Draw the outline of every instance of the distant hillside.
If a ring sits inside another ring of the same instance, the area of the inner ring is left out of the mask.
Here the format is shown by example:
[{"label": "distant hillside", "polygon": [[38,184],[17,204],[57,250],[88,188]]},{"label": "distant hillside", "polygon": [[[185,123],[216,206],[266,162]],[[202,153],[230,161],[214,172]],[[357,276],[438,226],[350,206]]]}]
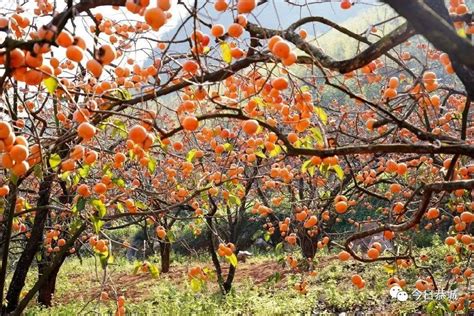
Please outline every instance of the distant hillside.
[{"label": "distant hillside", "polygon": [[[334,29],[331,29],[322,34],[317,34],[316,39],[311,40],[312,44],[315,44],[324,50],[323,51],[334,58],[339,60],[349,58],[355,55],[359,49],[366,47],[366,44],[361,44],[356,40]],[[355,33],[365,36],[370,28],[375,24],[387,20],[396,16],[396,13],[386,5],[382,6],[371,7],[363,11],[359,11],[357,15],[348,19],[340,24],[342,26]],[[378,37],[388,33],[402,23],[402,18],[397,18],[377,28],[377,32],[369,35],[369,40],[376,41]]]}]

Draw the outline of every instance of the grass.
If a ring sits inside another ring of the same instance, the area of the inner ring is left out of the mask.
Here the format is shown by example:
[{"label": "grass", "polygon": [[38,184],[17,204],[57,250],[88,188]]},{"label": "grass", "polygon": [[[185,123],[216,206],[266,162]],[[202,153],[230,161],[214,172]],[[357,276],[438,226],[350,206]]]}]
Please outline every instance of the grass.
[{"label": "grass", "polygon": [[[94,258],[86,258],[81,262],[77,259],[67,260],[60,273],[53,308],[43,309],[33,304],[26,311],[26,315],[43,315],[112,314],[116,309],[114,297],[118,294],[124,294],[126,298],[126,307],[128,312],[134,314],[189,315],[269,315],[354,312],[396,313],[401,314],[420,311],[420,303],[415,301],[399,302],[390,297],[386,282],[392,272],[385,263],[367,264],[350,261],[343,263],[327,253],[322,252],[316,257],[317,276],[306,278],[309,283],[308,294],[302,295],[293,290],[293,285],[301,280],[301,274],[292,273],[275,262],[275,254],[256,256],[238,266],[235,284],[231,293],[226,296],[220,295],[216,283],[211,281],[198,292],[192,291],[185,272],[190,267],[197,264],[210,267],[209,262],[198,257],[198,261],[190,262],[177,257],[168,275],[163,274],[154,279],[147,273],[133,274],[134,263],[119,258],[107,268],[108,283],[107,290],[111,298],[108,302],[98,301],[104,272]],[[349,280],[353,273],[359,273],[366,281],[366,288],[362,290],[356,289]],[[413,284],[417,277],[415,270],[410,268],[403,273],[409,284]],[[441,249],[438,256],[444,256]],[[149,261],[158,260],[153,258]]]}]

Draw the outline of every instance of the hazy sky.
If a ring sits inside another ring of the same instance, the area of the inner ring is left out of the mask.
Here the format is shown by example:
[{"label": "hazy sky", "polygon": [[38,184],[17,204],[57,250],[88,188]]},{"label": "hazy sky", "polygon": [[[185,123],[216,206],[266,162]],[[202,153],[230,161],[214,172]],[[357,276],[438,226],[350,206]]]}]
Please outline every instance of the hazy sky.
[{"label": "hazy sky", "polygon": [[[248,17],[250,21],[258,23],[270,28],[284,28],[301,17],[308,16],[322,16],[337,22],[342,22],[375,5],[381,4],[374,0],[359,1],[349,10],[342,10],[339,5],[340,1],[315,4],[308,6],[302,4],[317,2],[313,0],[292,0],[292,2],[304,6],[291,6],[283,0],[269,0],[268,2],[260,6]],[[171,19],[157,32],[153,32],[147,36],[158,39],[168,40],[188,14],[183,6],[177,4],[177,0],[173,0],[173,5],[170,11],[172,15]],[[222,23],[227,27],[232,21],[237,12],[228,10],[221,14],[214,10],[213,1],[200,11],[200,15],[206,22],[215,23]],[[143,17],[129,12],[123,7],[116,11],[110,7],[100,7],[92,10],[93,14],[99,12],[106,17],[116,20],[125,21],[143,21]],[[126,55],[141,63],[149,59],[150,50],[157,46],[155,42],[145,40],[141,40],[136,43],[135,51]],[[34,25],[38,27],[49,22],[51,17],[38,18],[33,16],[32,11],[35,6],[34,0],[29,0],[27,4],[22,7],[25,11],[24,15],[28,16],[32,20]],[[82,36],[89,44],[92,40],[92,36],[88,30],[86,32],[86,25],[90,25],[91,21],[87,16],[84,21],[76,20],[75,27],[76,34]],[[25,1],[0,0],[0,10],[1,14],[7,14],[16,8],[17,4]],[[318,35],[328,30],[328,27],[318,24],[313,24],[306,27],[312,36],[315,31]],[[193,29],[192,23],[188,23],[183,30],[181,38],[189,34]],[[55,56],[60,58],[64,57],[64,49],[55,49]],[[58,8],[60,12],[65,6],[65,0],[57,0]],[[205,0],[198,0],[199,7],[206,4]],[[68,22],[67,29],[73,30],[72,24]],[[184,0],[188,3],[194,3],[194,0]],[[183,46],[177,46],[176,50],[183,49]]]}]

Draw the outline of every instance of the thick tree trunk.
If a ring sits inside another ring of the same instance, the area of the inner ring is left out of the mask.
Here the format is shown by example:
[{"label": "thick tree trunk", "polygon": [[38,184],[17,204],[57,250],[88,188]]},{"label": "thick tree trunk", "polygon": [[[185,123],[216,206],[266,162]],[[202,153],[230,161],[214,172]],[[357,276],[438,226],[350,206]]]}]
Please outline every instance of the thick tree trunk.
[{"label": "thick tree trunk", "polygon": [[4,290],[6,277],[7,273],[10,244],[10,240],[12,231],[12,225],[15,211],[15,207],[17,198],[17,186],[10,183],[10,192],[8,198],[9,207],[8,208],[6,214],[7,221],[6,225],[6,229],[1,240],[4,246],[0,246],[2,249],[2,259],[0,271],[0,311],[3,315],[4,308],[7,307],[3,305],[4,297]]},{"label": "thick tree trunk", "polygon": [[169,242],[160,242],[160,247],[161,267],[161,271],[162,273],[166,273],[169,272],[170,265],[170,261],[171,245]]},{"label": "thick tree trunk", "polygon": [[223,288],[226,294],[230,292],[232,288],[232,284],[235,276],[236,268],[232,265],[230,265],[229,268],[229,272],[227,276],[226,280],[223,285]]},{"label": "thick tree trunk", "polygon": [[[38,303],[44,306],[48,307],[52,307],[52,299],[55,291],[57,276],[62,265],[62,264],[52,271],[48,278],[47,282],[39,289],[38,296]],[[38,265],[39,279],[46,272],[51,260],[42,260]]]},{"label": "thick tree trunk", "polygon": [[[55,292],[57,276],[59,272],[60,268],[64,262],[67,255],[61,259],[59,266],[52,270],[44,286],[39,289],[38,296],[38,303],[46,307],[52,307],[52,300]],[[52,259],[43,248],[41,258],[37,261],[38,267],[38,280],[47,272],[48,268],[52,263]],[[58,181],[62,189],[63,193],[59,198],[60,202],[64,204],[72,203],[72,195],[70,195],[65,181]],[[52,224],[49,221],[49,217],[48,215],[47,224],[48,225]]]},{"label": "thick tree trunk", "polygon": [[[38,251],[42,243],[43,232],[48,214],[49,210],[45,209],[37,212],[36,214],[34,223],[31,231],[31,235],[21,255],[12,278],[6,297],[8,304],[5,311],[10,312],[15,310],[18,304],[21,292],[25,284],[25,280],[28,272],[36,254]],[[39,197],[37,205],[39,207],[48,206],[54,174],[51,173],[46,176],[40,186],[39,191]]]},{"label": "thick tree trunk", "polygon": [[59,270],[66,257],[69,255],[69,251],[74,244],[78,239],[81,234],[86,230],[87,226],[87,222],[84,222],[74,233],[69,239],[66,244],[57,254],[52,260],[51,264],[46,267],[43,274],[28,292],[22,300],[18,303],[16,308],[12,314],[15,315],[22,315],[23,312],[34,297],[39,291],[42,288],[48,283],[49,275],[54,271]]},{"label": "thick tree trunk", "polygon": [[301,250],[303,255],[306,259],[310,259],[312,260],[316,254],[317,249],[316,245],[317,241],[316,237],[311,238],[313,237],[308,236],[306,232],[301,232],[299,238],[300,236],[301,244]]},{"label": "thick tree trunk", "polygon": [[217,278],[219,286],[220,289],[223,294],[226,294],[226,292],[223,285],[224,281],[223,281],[221,265],[220,264],[219,259],[215,251],[214,240],[214,232],[213,234],[214,227],[213,223],[212,218],[213,217],[209,216],[205,218],[208,225],[208,250],[211,256],[212,261],[215,269],[216,270]]}]

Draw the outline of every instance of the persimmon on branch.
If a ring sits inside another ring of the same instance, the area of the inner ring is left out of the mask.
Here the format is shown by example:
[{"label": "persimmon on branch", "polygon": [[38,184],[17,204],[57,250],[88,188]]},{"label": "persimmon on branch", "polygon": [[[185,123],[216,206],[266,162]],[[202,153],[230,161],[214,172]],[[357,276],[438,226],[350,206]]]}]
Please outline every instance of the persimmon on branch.
[{"label": "persimmon on branch", "polygon": [[448,191],[448,192],[461,189],[470,190],[474,190],[474,180],[457,180],[459,181],[441,182],[436,182],[424,185],[412,194],[422,191],[422,198],[419,206],[415,213],[410,218],[404,222],[399,224],[383,224],[378,227],[356,233],[345,240],[345,249],[357,260],[363,262],[368,262],[384,260],[389,261],[404,258],[410,258],[409,254],[400,256],[400,255],[393,257],[379,257],[376,259],[370,259],[361,257],[353,251],[350,244],[355,241],[363,238],[387,231],[398,232],[407,231],[419,223],[426,211],[431,201],[433,193],[438,193]]},{"label": "persimmon on branch", "polygon": [[[62,12],[53,17],[49,24],[50,27],[54,27],[57,33],[58,34],[66,25],[68,21],[72,19],[77,15],[81,13],[97,7],[104,6],[124,6],[127,0],[80,0],[80,2],[66,9]],[[19,48],[32,51],[35,44],[54,44],[54,37],[50,40],[45,39],[37,40],[27,40],[29,41],[16,40],[8,36],[0,46],[0,48],[5,48],[8,50],[12,50],[16,48]]]},{"label": "persimmon on branch", "polygon": [[33,286],[19,303],[17,307],[12,311],[11,315],[21,315],[28,304],[33,298],[40,289],[47,281],[52,271],[62,264],[62,259],[68,254],[70,249],[74,244],[79,237],[88,227],[88,223],[84,222],[81,226],[76,229],[73,235],[67,242],[66,244],[60,251],[49,268],[47,270],[36,282]]},{"label": "persimmon on branch", "polygon": [[[259,120],[259,124],[275,133],[284,144],[288,155],[293,156],[318,156],[322,158],[338,155],[350,155],[374,153],[406,153],[429,154],[462,154],[470,157],[474,157],[474,146],[466,144],[442,144],[437,145],[433,144],[380,144],[366,145],[348,146],[325,149],[315,149],[294,147],[288,140],[286,136],[281,131],[265,122]],[[219,118],[230,118],[237,119],[242,121],[251,119],[242,113],[216,113],[201,116],[196,118],[200,121]],[[181,126],[173,130],[162,135],[163,139],[170,137],[182,130]],[[241,112],[237,108],[236,112]]]},{"label": "persimmon on branch", "polygon": [[[53,94],[41,89],[23,92],[22,81],[13,76],[8,53],[5,61],[5,74],[0,81],[8,108],[4,111],[16,122],[19,106],[26,106],[27,119],[34,124],[25,127],[24,135],[40,147],[40,162],[34,162],[15,184],[10,180],[10,193],[6,198],[9,204],[5,219],[0,221],[7,224],[7,238],[2,244],[5,246],[4,260],[0,271],[0,302],[2,299],[13,221],[21,216],[34,216],[30,237],[19,260],[8,294],[8,310],[22,311],[54,269],[60,265],[66,250],[79,236],[73,228],[59,230],[69,241],[26,297],[19,303],[19,299],[27,274],[38,251],[52,250],[52,245],[41,248],[44,231],[51,227],[46,223],[55,211],[67,206],[91,201],[89,195],[104,206],[119,209],[99,216],[100,220],[114,225],[104,229],[116,229],[135,225],[141,220],[156,219],[172,222],[185,222],[193,218],[173,209],[185,205],[187,211],[199,200],[209,212],[196,211],[196,216],[203,216],[208,227],[208,249],[219,274],[222,272],[213,238],[217,233],[215,220],[227,220],[231,227],[229,235],[219,240],[236,239],[239,218],[257,195],[268,209],[273,204],[272,193],[288,199],[291,211],[283,216],[295,216],[299,204],[313,209],[301,216],[295,226],[301,246],[309,241],[311,250],[308,258],[315,256],[315,239],[330,236],[329,226],[344,218],[350,202],[338,208],[339,199],[380,200],[385,205],[395,201],[386,186],[396,185],[398,195],[403,188],[411,196],[394,196],[406,199],[405,205],[419,205],[418,211],[408,210],[393,218],[392,215],[376,229],[355,233],[344,244],[354,259],[374,261],[363,258],[350,247],[351,242],[386,230],[405,232],[420,222],[434,193],[441,193],[437,203],[445,200],[451,189],[473,189],[473,180],[453,181],[462,176],[465,179],[473,174],[467,165],[474,156],[474,145],[470,143],[469,115],[472,97],[464,100],[464,91],[452,90],[447,95],[436,95],[439,107],[441,97],[445,97],[440,108],[427,108],[431,101],[429,82],[437,82],[436,76],[421,58],[414,57],[417,67],[412,67],[406,59],[398,60],[394,49],[417,33],[423,34],[410,18],[393,31],[374,42],[363,36],[322,17],[303,17],[284,30],[271,29],[254,23],[247,23],[245,16],[240,16],[235,24],[244,32],[243,23],[251,39],[245,51],[239,47],[239,36],[212,33],[217,45],[209,45],[209,52],[202,51],[197,39],[201,26],[212,28],[214,26],[199,14],[210,3],[195,1],[191,6],[182,1],[189,15],[169,41],[155,41],[169,46],[161,48],[162,59],[154,60],[153,71],[134,78],[134,75],[114,75],[114,63],[103,63],[92,50],[83,49],[94,58],[87,61],[96,65],[101,72],[85,69],[79,58],[70,65],[77,70],[74,76],[81,85],[67,84],[67,75]],[[37,43],[54,46],[60,31],[80,17],[85,21],[93,20],[94,46],[99,43],[101,25],[90,10],[105,5],[123,6],[126,0],[83,0],[74,5],[69,0],[68,7],[53,17],[50,23],[40,30],[52,31],[44,40],[14,40],[11,36],[2,45],[9,52],[18,47],[31,53]],[[295,30],[310,23],[322,23],[368,46],[352,58],[336,61]],[[306,54],[295,60],[313,73],[308,77],[293,72],[279,56],[263,47],[280,35],[287,50],[294,46]],[[233,209],[226,205],[227,215],[216,214],[226,200],[217,189],[231,191],[225,185],[234,180],[240,185],[244,195],[240,206]],[[19,188],[39,169],[45,173],[33,183],[40,187],[22,192],[29,200],[36,200],[36,207],[14,212]],[[416,174],[423,168],[416,164],[405,164],[409,159],[419,159],[431,167],[427,182],[444,178],[449,182],[435,182],[418,188],[401,174]],[[97,85],[105,65],[107,80],[116,81],[116,92],[142,87],[139,95],[117,99],[110,89]],[[100,152],[103,158],[88,176],[82,176],[69,187],[62,177],[76,176],[76,163],[93,166]],[[125,34],[119,48],[120,54],[114,54],[115,45],[109,45],[112,59],[135,50],[129,47],[148,37],[135,36],[128,38]],[[159,97],[177,95],[180,102],[193,100],[193,106],[203,105],[202,109],[181,111]],[[394,73],[409,74],[405,84],[401,76],[386,78],[367,64],[383,64],[382,55],[395,63],[387,65],[387,76]],[[469,91],[469,65],[453,57],[454,68]],[[73,215],[85,223],[84,231],[93,226],[89,220],[99,212],[91,206]],[[373,86],[365,85],[365,79],[380,83],[375,89],[384,89],[388,86],[395,92],[390,96],[370,91],[364,96],[366,87],[370,90]],[[237,38],[232,43],[241,55],[226,58],[219,48],[226,48],[228,38]],[[138,211],[136,207],[120,213],[118,203],[138,201],[149,206]],[[51,157],[74,163],[71,174],[69,168],[49,168]],[[310,139],[311,123],[320,133],[318,145],[301,144],[304,138]],[[344,157],[346,164],[341,160],[336,176],[323,170],[335,161],[326,158]],[[121,151],[133,150],[125,165],[120,163],[106,176],[112,158],[116,164],[118,158],[127,159]],[[183,154],[194,147],[203,148],[198,163]],[[385,157],[399,159],[404,172],[398,172],[399,165],[392,161],[397,172],[383,165]],[[189,43],[190,52],[170,53],[172,44]],[[226,283],[221,275],[218,281],[224,293],[230,291],[233,267]],[[109,132],[101,127],[113,127],[122,134],[119,140],[109,141]],[[36,100],[31,108],[26,105],[29,100],[21,95],[37,99],[47,95],[38,110],[35,110]],[[382,257],[375,260],[413,259],[412,253]],[[331,112],[330,120],[318,118],[314,106]],[[239,165],[244,175],[228,175],[229,164]],[[246,102],[261,100],[258,111],[246,110]],[[187,31],[183,24],[192,23],[192,35],[177,39],[177,35]],[[75,127],[86,122],[92,133],[78,133]],[[131,58],[126,62],[134,67],[134,74],[144,70]],[[329,87],[328,98],[336,98],[335,102],[325,102],[322,87]],[[279,225],[279,218],[275,214],[259,214]],[[95,151],[92,163],[84,158],[85,151]],[[374,179],[372,182],[359,181],[367,171]],[[460,92],[457,107],[447,99]],[[209,174],[228,177],[216,184]],[[273,183],[274,191],[263,192],[263,185]],[[229,96],[232,106],[218,99],[222,95]],[[115,186],[109,178],[116,177],[125,184]],[[147,113],[153,106],[157,113],[148,117],[139,116]],[[61,124],[58,119],[58,108],[63,116],[69,115]],[[356,103],[349,111],[341,102]],[[176,140],[180,147],[162,147]],[[457,116],[453,120],[441,117],[444,113]],[[196,65],[193,71],[186,70],[185,63]],[[297,122],[308,122],[308,126],[299,129]],[[447,128],[436,134],[432,126]],[[287,107],[287,115],[274,105]],[[328,217],[333,206],[338,215]],[[279,145],[275,157],[269,151]],[[315,93],[303,92],[302,84]],[[312,172],[304,172],[309,163],[311,163]],[[308,217],[312,219],[308,227],[303,226]],[[362,67],[362,74],[350,73]],[[144,133],[132,137],[132,130]],[[351,176],[342,179],[348,168]],[[148,164],[150,159],[156,164],[152,169]],[[61,194],[59,201],[54,200],[54,194]],[[151,59],[157,56],[151,46]],[[45,73],[39,74],[38,87]],[[62,64],[56,60],[55,72]],[[20,69],[35,72],[34,67]],[[227,136],[220,133],[225,125]],[[183,188],[184,195],[174,195]],[[81,118],[82,109],[89,112]],[[177,115],[170,119],[166,112]],[[104,198],[114,196],[106,204]],[[383,127],[374,135],[374,128]],[[199,196],[208,193],[208,200]],[[89,107],[87,102],[94,102],[94,107]],[[79,147],[80,156],[73,153]],[[93,183],[93,193],[87,192]],[[144,135],[148,146],[139,136]],[[154,143],[157,135],[161,144]],[[280,176],[283,169],[288,177]],[[375,25],[383,25],[392,18]],[[262,165],[260,159],[269,159]],[[168,246],[168,240],[159,237]],[[296,236],[291,245],[297,245]],[[454,155],[450,161],[445,156]]]},{"label": "persimmon on branch", "polygon": [[[401,26],[394,31],[371,46],[362,53],[350,60],[339,62],[334,61],[317,48],[301,39],[293,30],[300,25],[313,21],[319,21],[334,26],[334,23],[320,19],[311,17],[303,19],[291,25],[287,31],[279,31],[266,29],[254,24],[249,23],[247,28],[251,33],[263,38],[267,38],[271,36],[279,34],[296,45],[299,48],[309,53],[313,61],[329,69],[336,69],[344,73],[361,67],[413,35],[413,30],[408,27],[406,23]],[[196,77],[190,82],[184,81],[172,86],[158,88],[155,93],[137,97],[134,99],[124,102],[119,106],[118,111],[122,110],[127,106],[140,103],[181,89],[192,84],[193,80],[197,82],[215,82],[220,81],[231,75],[241,69],[243,69],[254,63],[266,61],[267,57],[260,55],[257,57],[249,57],[241,61],[235,63],[228,67],[213,73],[208,73],[203,76]],[[57,16],[53,20],[53,24],[58,23],[72,16],[72,12],[78,12],[89,9],[95,6],[106,5],[123,5],[124,1],[107,1],[82,1],[74,7],[75,9],[70,8],[64,13]],[[94,122],[96,123],[110,116],[110,114],[96,116]],[[425,148],[425,153],[435,153],[438,151],[434,148]],[[460,153],[453,149],[447,149],[446,153]],[[401,146],[400,150],[408,150],[409,146]],[[342,27],[336,29],[347,33]],[[349,64],[353,69],[346,68]]]},{"label": "persimmon on branch", "polygon": [[[262,39],[268,39],[276,35],[280,36],[292,43],[298,48],[309,55],[309,59],[304,56],[298,57],[298,61],[307,64],[315,64],[331,70],[335,70],[341,73],[347,73],[365,66],[373,60],[387,53],[393,48],[404,42],[415,34],[414,30],[405,23],[398,27],[394,30],[375,43],[370,45],[364,51],[352,58],[345,60],[337,61],[323,52],[322,50],[304,40],[295,32],[295,28],[301,25],[314,21],[324,23],[333,26],[335,24],[319,17],[309,17],[302,19],[283,31],[270,29],[252,23],[248,23],[247,28],[251,35]],[[344,28],[339,26],[337,30],[358,40],[367,43],[367,41],[349,31]]]}]

